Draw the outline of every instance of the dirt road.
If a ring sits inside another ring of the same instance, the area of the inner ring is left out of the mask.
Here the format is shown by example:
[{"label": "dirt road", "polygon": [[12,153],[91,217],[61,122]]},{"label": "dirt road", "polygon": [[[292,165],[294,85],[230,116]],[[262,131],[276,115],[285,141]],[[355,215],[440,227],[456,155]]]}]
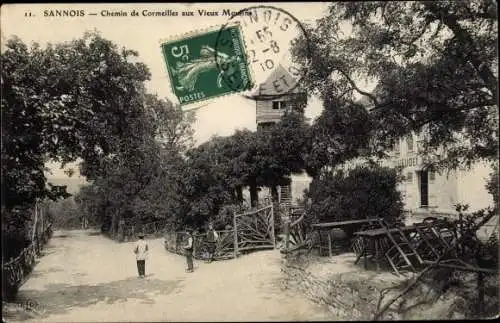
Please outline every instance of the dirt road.
[{"label": "dirt road", "polygon": [[289,290],[283,291],[280,287],[281,271],[280,266],[281,258],[278,250],[258,252],[235,259],[211,263],[195,262],[195,273],[185,273],[185,258],[169,253],[163,248],[162,239],[148,240],[151,250],[146,266],[147,277],[143,280],[137,277],[133,243],[116,243],[102,236],[81,231],[55,232],[45,249],[45,253],[29,279],[21,288],[19,294],[20,304],[32,304],[42,315],[23,322],[128,321],[240,321],[305,320],[336,320],[327,310],[311,302],[300,294]]}]

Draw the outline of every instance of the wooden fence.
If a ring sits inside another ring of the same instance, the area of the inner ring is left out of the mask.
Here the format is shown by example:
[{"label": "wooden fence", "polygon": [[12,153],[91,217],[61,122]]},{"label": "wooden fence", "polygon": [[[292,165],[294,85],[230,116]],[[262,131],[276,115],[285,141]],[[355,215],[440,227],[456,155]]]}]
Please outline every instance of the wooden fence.
[{"label": "wooden fence", "polygon": [[[29,246],[22,250],[22,251],[16,258],[12,259],[7,262],[2,264],[2,299],[11,299],[16,296],[17,292],[27,279],[36,264],[36,258],[41,256],[41,252],[44,246],[52,236],[53,232],[52,223],[48,223],[43,221],[35,221],[33,237]],[[41,225],[41,230],[37,230],[38,224],[39,222]]]},{"label": "wooden fence", "polygon": [[[218,260],[234,258],[238,256],[243,252],[264,249],[273,249],[276,245],[274,227],[274,219],[273,206],[269,205],[264,207],[233,215],[233,227],[228,230],[217,231],[219,238],[216,244],[216,248],[214,258]],[[165,242],[165,249],[171,252],[178,254],[183,255],[184,251],[182,247],[186,242],[186,232],[168,232],[164,234]],[[205,259],[207,251],[207,246],[206,233],[194,233],[193,255],[195,259]]]},{"label": "wooden fence", "polygon": [[[234,258],[235,255],[234,250],[234,230],[227,230],[217,231],[219,235],[219,238],[216,244],[216,249],[214,255],[214,259],[219,260]],[[183,245],[186,245],[187,239],[186,232],[181,231],[179,232],[172,232],[166,233],[164,237],[165,249],[173,253],[184,255]],[[207,246],[206,233],[193,234],[194,241],[193,246],[193,257],[196,259],[206,259]]]},{"label": "wooden fence", "polygon": [[250,251],[260,249],[272,249],[276,247],[273,204],[240,214],[235,214],[233,218],[234,251],[235,255],[242,251]]}]

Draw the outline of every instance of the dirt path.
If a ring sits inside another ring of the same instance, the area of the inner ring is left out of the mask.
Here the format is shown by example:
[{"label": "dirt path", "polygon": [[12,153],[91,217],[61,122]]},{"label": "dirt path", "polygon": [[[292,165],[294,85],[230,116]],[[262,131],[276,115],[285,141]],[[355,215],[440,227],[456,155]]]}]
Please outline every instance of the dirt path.
[{"label": "dirt path", "polygon": [[185,273],[185,258],[164,251],[162,239],[149,240],[151,254],[146,265],[147,279],[137,278],[133,243],[117,243],[99,235],[91,235],[87,232],[78,231],[56,232],[44,251],[45,253],[29,279],[22,287],[19,293],[20,303],[36,303],[35,308],[41,311],[42,317],[32,318],[32,322],[119,321],[235,321],[310,320],[335,320],[331,313],[308,300],[302,294],[280,290],[281,271],[281,258],[278,250],[257,252],[237,259],[211,263],[195,262],[195,273]]}]

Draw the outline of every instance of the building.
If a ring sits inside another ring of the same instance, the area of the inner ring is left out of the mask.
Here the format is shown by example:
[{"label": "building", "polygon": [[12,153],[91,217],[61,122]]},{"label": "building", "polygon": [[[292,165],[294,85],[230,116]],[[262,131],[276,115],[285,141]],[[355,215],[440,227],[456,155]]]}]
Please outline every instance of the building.
[{"label": "building", "polygon": [[[264,83],[260,84],[257,92],[252,95],[256,103],[256,117],[257,131],[264,131],[279,122],[286,111],[303,111],[307,103],[307,93],[299,87],[297,87],[291,91],[282,90],[285,84],[293,84],[294,78],[281,66],[279,66],[268,78]],[[289,204],[296,204],[300,198],[302,200],[304,190],[308,188],[312,179],[306,174],[290,175],[290,185],[279,187],[278,191],[280,200],[280,203]],[[264,197],[271,193],[263,192]]]},{"label": "building", "polygon": [[422,134],[418,135],[414,133],[404,138],[400,138],[386,160],[381,163],[388,166],[401,168],[404,180],[399,186],[406,210],[419,213],[455,213],[455,205],[460,204],[469,204],[469,211],[473,211],[493,205],[493,199],[485,186],[493,169],[488,164],[479,162],[473,165],[470,170],[446,170],[435,172],[425,168],[425,160],[422,154]]},{"label": "building", "polygon": [[[491,166],[484,162],[478,162],[467,170],[444,170],[435,172],[425,168],[425,158],[422,149],[425,133],[423,129],[419,134],[414,133],[398,140],[392,150],[388,152],[388,158],[378,161],[381,165],[401,168],[404,180],[399,185],[399,189],[402,194],[405,210],[415,214],[427,215],[431,213],[456,214],[456,204],[468,204],[470,212],[493,206],[493,198],[485,186],[493,170]],[[370,110],[372,103],[364,96],[359,102]],[[438,153],[444,156],[447,152],[442,148]]]}]

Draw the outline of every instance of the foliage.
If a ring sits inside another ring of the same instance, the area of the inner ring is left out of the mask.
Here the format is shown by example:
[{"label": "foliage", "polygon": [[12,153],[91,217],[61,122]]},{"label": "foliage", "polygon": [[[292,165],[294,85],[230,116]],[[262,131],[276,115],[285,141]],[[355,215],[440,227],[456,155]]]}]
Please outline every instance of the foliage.
[{"label": "foliage", "polygon": [[191,125],[194,120],[192,114],[183,114],[180,107],[172,105],[169,101],[150,95],[146,96],[143,120],[149,120],[151,132],[143,133],[143,137],[128,141],[125,149],[109,158],[106,163],[101,163],[101,176],[93,181],[92,185],[81,191],[76,199],[85,215],[93,217],[98,216],[103,224],[104,231],[117,232],[119,219],[123,219],[127,222],[145,223],[167,218],[172,226],[176,226],[186,214],[189,201],[182,195],[186,193],[185,186],[191,175],[186,171],[187,164],[183,157],[184,150],[188,148],[192,140],[192,130]]},{"label": "foliage", "polygon": [[45,163],[51,159],[64,163],[81,159],[80,171],[92,184],[81,191],[76,200],[81,212],[104,223],[115,233],[120,218],[145,220],[170,216],[169,212],[177,214],[179,210],[177,182],[171,180],[184,165],[181,154],[192,145],[192,123],[195,116],[191,113],[184,113],[180,107],[145,92],[144,84],[150,77],[149,71],[143,63],[133,61],[139,53],[124,48],[120,50],[116,45],[94,33],[86,33],[82,38],[42,48],[36,44],[29,48],[17,38],[10,39],[2,56],[2,142],[2,172],[5,183],[5,194],[2,200],[2,208],[8,209],[20,205],[32,205],[36,199],[68,197],[63,186],[51,187],[46,185],[47,180],[43,172]]},{"label": "foliage", "polygon": [[36,42],[30,49],[19,39],[15,37],[7,41],[5,50],[2,54],[2,172],[5,184],[2,205],[8,208],[23,204],[32,205],[36,199],[64,197],[68,196],[63,187],[47,188],[43,165],[50,159],[66,163],[80,158],[84,161],[83,174],[91,179],[100,175],[100,165],[109,156],[123,149],[124,139],[131,140],[148,130],[147,122],[137,123],[142,109],[143,82],[149,79],[149,72],[143,64],[129,62],[130,57],[138,56],[136,52],[124,49],[119,51],[115,45],[96,34],[87,33],[80,39],[55,45],[50,44],[43,50]]},{"label": "foliage", "polygon": [[316,177],[324,167],[334,167],[346,161],[362,155],[364,151],[368,148],[371,128],[371,121],[369,115],[362,105],[350,103],[343,103],[331,97],[325,99],[323,112],[313,124],[310,131],[311,144],[307,160],[306,170],[312,177]]},{"label": "foliage", "polygon": [[194,132],[192,125],[195,120],[195,114],[191,111],[187,112],[183,111],[181,106],[172,104],[170,101],[160,99],[155,95],[147,94],[145,104],[152,114],[153,120],[152,124],[156,127],[155,132],[156,138],[161,144],[164,149],[169,152],[174,154],[186,151],[193,147],[193,136]]},{"label": "foliage", "polygon": [[51,201],[47,206],[47,213],[49,213],[52,218],[52,223],[55,228],[70,229],[77,229],[81,227],[81,221],[82,215],[78,206],[75,202],[74,197],[70,197],[65,199],[57,201]]},{"label": "foliage", "polygon": [[318,177],[313,179],[306,197],[311,199],[311,204],[308,211],[309,216],[313,217],[322,222],[328,222],[367,218],[380,217],[387,219],[395,219],[401,217],[403,210],[402,198],[400,192],[396,189],[399,177],[396,170],[371,164],[357,166],[350,170],[339,169],[335,171],[324,172]]},{"label": "foliage", "polygon": [[[455,168],[460,165],[468,165],[479,159],[493,160],[497,157],[498,135],[498,83],[497,78],[498,60],[496,48],[497,40],[497,3],[489,0],[477,0],[466,3],[449,1],[434,2],[424,1],[402,2],[338,2],[331,4],[328,14],[317,22],[317,26],[309,30],[309,47],[304,39],[298,42],[293,52],[308,72],[304,82],[307,89],[325,99],[332,97],[339,102],[352,102],[358,94],[368,99],[374,126],[373,134],[377,140],[379,151],[392,147],[394,140],[414,131],[423,135],[423,151],[428,157],[427,163]],[[378,84],[372,93],[362,89],[360,79]]]},{"label": "foliage", "polygon": [[498,163],[493,167],[493,171],[490,174],[490,178],[486,184],[486,188],[491,195],[492,195],[494,204],[494,208],[498,211],[500,197],[499,186],[499,170]]}]

